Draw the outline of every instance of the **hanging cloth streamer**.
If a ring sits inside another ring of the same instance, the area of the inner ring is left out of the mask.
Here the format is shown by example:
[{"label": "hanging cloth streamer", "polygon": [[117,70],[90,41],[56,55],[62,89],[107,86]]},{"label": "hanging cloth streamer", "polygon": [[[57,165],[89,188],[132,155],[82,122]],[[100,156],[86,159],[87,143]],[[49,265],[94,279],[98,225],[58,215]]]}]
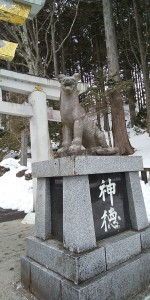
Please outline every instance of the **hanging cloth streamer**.
[{"label": "hanging cloth streamer", "polygon": [[26,20],[29,16],[30,11],[32,6],[20,3],[10,0],[0,0],[0,20],[3,21],[9,22],[18,25],[23,25]]},{"label": "hanging cloth streamer", "polygon": [[[0,0],[0,21],[4,21],[12,23],[18,25],[23,25],[25,21],[29,18],[29,19],[33,19],[35,16],[40,10],[44,5],[46,0],[33,0],[15,0],[17,1],[9,0]],[[0,59],[2,59],[10,61],[14,58],[16,48],[17,48],[18,44],[9,42],[8,41],[0,40]]]},{"label": "hanging cloth streamer", "polygon": [[12,61],[13,57],[14,59],[16,49],[18,45],[18,44],[2,40],[0,40],[0,59],[11,61]]}]

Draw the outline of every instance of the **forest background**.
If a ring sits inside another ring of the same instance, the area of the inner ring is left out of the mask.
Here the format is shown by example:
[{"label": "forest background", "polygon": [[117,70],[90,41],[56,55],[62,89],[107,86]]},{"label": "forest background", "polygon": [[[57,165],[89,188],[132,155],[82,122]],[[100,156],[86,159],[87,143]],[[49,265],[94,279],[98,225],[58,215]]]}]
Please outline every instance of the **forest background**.
[{"label": "forest background", "polygon": [[[80,95],[80,101],[91,118],[96,119],[99,127],[108,133],[109,145],[118,146],[120,155],[126,155],[131,154],[135,151],[129,141],[126,128],[127,126],[134,127],[138,132],[140,128],[146,130],[150,137],[150,24],[150,0],[61,0],[53,1],[47,0],[44,7],[33,21],[29,20],[22,26],[13,25],[6,22],[0,22],[0,39],[18,43],[15,59],[11,63],[6,61],[0,60],[0,68],[6,69],[28,74],[49,78],[57,78],[59,72],[70,76],[76,72],[80,72],[81,76],[81,81],[88,84],[88,90],[84,94]],[[17,117],[7,116],[1,116],[0,141],[0,159],[4,156],[4,152],[8,152],[11,150],[19,150],[21,146],[21,132],[24,131],[29,137],[29,122],[25,119]],[[61,123],[51,122],[49,127],[51,139],[56,141],[61,140]],[[24,96],[9,92],[3,92],[3,100],[21,103],[28,99]],[[125,119],[123,105],[128,103],[130,114],[130,122],[127,124]],[[59,102],[49,101],[48,105],[59,110]],[[110,131],[112,131],[113,137],[112,141]]]}]

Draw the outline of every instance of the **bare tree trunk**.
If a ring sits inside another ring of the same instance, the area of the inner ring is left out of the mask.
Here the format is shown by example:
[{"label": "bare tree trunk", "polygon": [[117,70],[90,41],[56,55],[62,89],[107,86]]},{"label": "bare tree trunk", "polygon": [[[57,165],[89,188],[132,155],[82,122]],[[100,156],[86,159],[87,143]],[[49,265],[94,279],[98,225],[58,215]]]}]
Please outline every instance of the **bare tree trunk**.
[{"label": "bare tree trunk", "polygon": [[100,120],[100,112],[101,110],[100,105],[100,101],[97,97],[95,98],[96,102],[96,109],[97,123],[98,127],[100,128],[101,125]]},{"label": "bare tree trunk", "polygon": [[[61,70],[62,74],[65,74],[66,73],[65,66],[65,56],[64,49],[64,45],[62,45],[61,52]],[[63,34],[62,29],[61,27],[60,32],[61,44],[63,41]]]},{"label": "bare tree trunk", "polygon": [[107,129],[108,136],[109,146],[112,147],[112,144],[110,130],[109,122],[108,113],[107,116],[107,125],[108,131]]},{"label": "bare tree trunk", "polygon": [[96,52],[97,60],[98,68],[102,67],[101,66],[101,63],[100,54],[98,42],[97,35],[95,35],[95,44]]},{"label": "bare tree trunk", "polygon": [[30,74],[38,75],[38,71],[35,68],[35,61],[33,57],[33,54],[30,47],[29,37],[27,29],[27,25],[25,22],[24,25],[22,27],[22,34],[20,29],[20,33],[22,37],[22,41],[24,45],[25,50],[24,53],[24,57],[26,61],[29,71],[29,75]]},{"label": "bare tree trunk", "polygon": [[144,48],[143,35],[142,30],[139,13],[138,11],[137,0],[131,0],[133,1],[133,5],[134,9],[136,26],[138,39],[139,48],[140,52],[141,62],[143,74],[143,78],[145,89],[146,98],[147,104],[147,130],[150,137],[150,90],[149,77],[148,66],[146,56],[146,51]]},{"label": "bare tree trunk", "polygon": [[[134,86],[132,86],[128,89],[127,90],[127,94],[129,107],[130,117],[130,124],[132,128],[135,125],[136,113],[135,109],[136,105],[135,90]],[[131,70],[126,70],[126,80],[128,80],[132,77],[133,77],[131,73]]]},{"label": "bare tree trunk", "polygon": [[128,92],[129,107],[130,115],[131,126],[132,128],[135,124],[136,113],[135,110],[135,101],[134,96],[135,98],[134,93],[134,89],[132,86]]},{"label": "bare tree trunk", "polygon": [[139,111],[142,107],[141,100],[141,99],[139,95],[139,84],[138,73],[138,69],[136,65],[135,69],[134,74],[135,90],[136,97],[138,104]]},{"label": "bare tree trunk", "polygon": [[[129,142],[128,135],[126,134],[124,134],[124,139],[123,143],[120,143],[120,139],[122,138],[122,132],[124,131],[125,123],[124,111],[122,108],[122,103],[121,99],[120,92],[114,92],[112,96],[112,101],[113,105],[111,105],[112,115],[115,116],[116,116],[112,123],[112,130],[114,142],[114,146],[118,146],[119,144],[119,153],[123,155],[133,154],[132,153],[134,152]],[[115,106],[114,104],[115,102]]]},{"label": "bare tree trunk", "polygon": [[[117,91],[112,93],[112,98],[111,103],[112,125],[113,134],[114,142],[114,146],[118,147],[119,149],[119,153],[122,155],[133,154],[134,151],[131,145],[128,137],[126,128],[124,112],[121,92]],[[112,0],[103,0],[103,10],[105,30],[106,41],[107,55],[108,65],[109,79],[113,80],[115,82],[113,83],[120,81],[118,55],[116,38],[112,11]]]},{"label": "bare tree trunk", "polygon": [[57,56],[55,44],[55,31],[54,24],[52,21],[51,26],[51,39],[52,47],[53,57],[54,69],[55,77],[58,77],[58,67]]},{"label": "bare tree trunk", "polygon": [[148,32],[150,28],[150,1],[149,0],[145,0],[145,10],[147,18],[146,22],[147,21]]},{"label": "bare tree trunk", "polygon": [[108,114],[109,116],[108,110],[108,106],[106,100],[105,102],[104,111],[103,116],[104,114],[104,130],[108,132],[110,131],[109,125],[109,121]]},{"label": "bare tree trunk", "polygon": [[[109,131],[109,127],[108,122],[109,124],[108,117],[108,104],[106,98],[106,96],[102,96],[102,104],[103,108],[104,124],[104,130],[108,132]],[[103,69],[101,66],[99,69],[100,85],[101,93],[104,93],[105,92],[104,79]]]}]

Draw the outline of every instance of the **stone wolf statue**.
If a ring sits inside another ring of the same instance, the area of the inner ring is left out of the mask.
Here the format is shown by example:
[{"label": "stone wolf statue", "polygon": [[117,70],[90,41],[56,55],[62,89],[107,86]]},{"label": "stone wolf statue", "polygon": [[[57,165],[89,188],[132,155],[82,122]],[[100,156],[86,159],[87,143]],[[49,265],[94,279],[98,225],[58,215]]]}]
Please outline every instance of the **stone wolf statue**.
[{"label": "stone wolf statue", "polygon": [[110,148],[107,144],[104,134],[99,129],[93,121],[87,116],[83,107],[79,103],[78,91],[77,89],[78,81],[80,78],[80,74],[76,73],[73,76],[67,77],[61,73],[58,77],[58,79],[61,84],[60,109],[61,119],[63,126],[62,133],[63,135],[62,148],[58,150],[58,153],[70,152],[77,153],[83,152],[87,149],[96,154],[106,155],[104,153],[104,148],[107,155],[115,154],[118,150],[115,148]]}]

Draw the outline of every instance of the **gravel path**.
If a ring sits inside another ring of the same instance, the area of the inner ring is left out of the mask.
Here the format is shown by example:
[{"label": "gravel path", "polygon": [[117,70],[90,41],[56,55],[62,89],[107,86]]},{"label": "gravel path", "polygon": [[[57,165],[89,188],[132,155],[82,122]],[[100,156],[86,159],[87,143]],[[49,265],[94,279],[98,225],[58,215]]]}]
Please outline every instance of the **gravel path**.
[{"label": "gravel path", "polygon": [[21,224],[21,220],[17,220],[13,221],[0,223],[0,300],[35,300],[36,298],[22,288],[20,282],[20,256],[25,255],[25,238],[30,235],[31,235],[34,229],[34,225],[27,225]]}]

